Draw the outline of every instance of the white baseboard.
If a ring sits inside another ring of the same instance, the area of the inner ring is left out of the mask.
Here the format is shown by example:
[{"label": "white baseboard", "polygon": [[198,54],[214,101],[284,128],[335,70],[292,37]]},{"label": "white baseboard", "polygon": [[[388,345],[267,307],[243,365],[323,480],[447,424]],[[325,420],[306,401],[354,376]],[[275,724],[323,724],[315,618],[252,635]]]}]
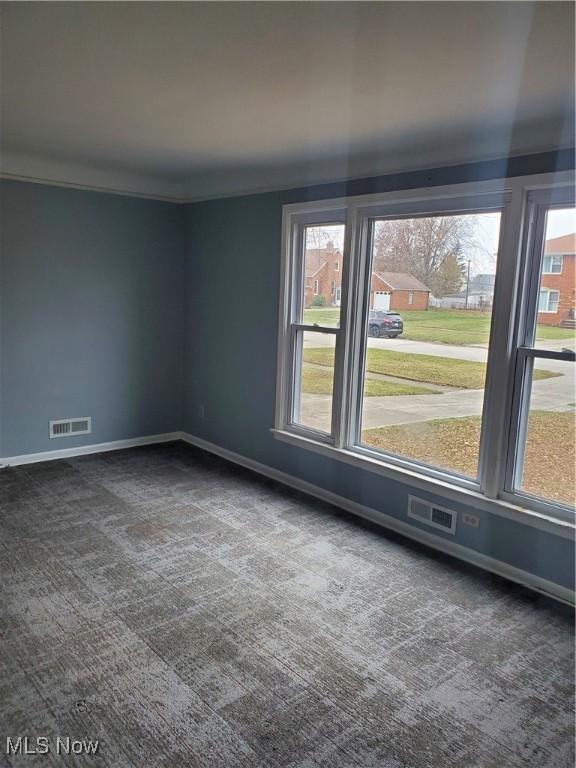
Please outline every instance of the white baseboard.
[{"label": "white baseboard", "polygon": [[112,451],[141,446],[184,439],[181,431],[109,442],[81,446],[9,457],[0,458],[0,468],[8,467],[74,457],[78,456]]},{"label": "white baseboard", "polygon": [[188,433],[182,432],[179,437],[185,442],[212,453],[232,462],[324,501],[421,543],[473,565],[571,605],[575,604],[575,593],[570,589],[464,546],[419,529],[394,517],[346,498],[269,466],[248,458]]}]

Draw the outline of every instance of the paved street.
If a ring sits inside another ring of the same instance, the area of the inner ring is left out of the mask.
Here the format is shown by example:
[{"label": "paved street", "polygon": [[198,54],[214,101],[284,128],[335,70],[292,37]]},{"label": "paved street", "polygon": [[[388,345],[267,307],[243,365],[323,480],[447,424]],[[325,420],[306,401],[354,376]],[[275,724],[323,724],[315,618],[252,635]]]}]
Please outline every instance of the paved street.
[{"label": "paved street", "polygon": [[[364,398],[362,429],[406,423],[422,422],[432,419],[481,415],[484,390],[452,390],[432,395],[411,395]],[[562,374],[557,377],[533,382],[531,408],[547,410],[573,410],[576,400],[574,364],[551,360],[538,362],[537,367]],[[414,354],[422,354],[486,362],[487,348],[478,346],[459,346],[398,339],[369,339],[369,347]],[[331,396],[304,394],[301,403],[302,424],[329,432],[331,414]],[[311,347],[334,346],[334,335],[310,334],[304,346]],[[549,348],[559,348],[567,342],[545,342]]]}]

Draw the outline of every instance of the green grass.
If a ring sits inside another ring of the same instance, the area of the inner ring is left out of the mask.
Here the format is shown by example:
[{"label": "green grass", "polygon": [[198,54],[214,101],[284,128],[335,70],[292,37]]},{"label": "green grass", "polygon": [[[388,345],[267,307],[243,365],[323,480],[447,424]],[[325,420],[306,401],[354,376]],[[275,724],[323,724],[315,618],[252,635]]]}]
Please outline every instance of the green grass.
[{"label": "green grass", "polygon": [[[463,389],[483,389],[485,381],[486,364],[479,362],[428,355],[405,353],[371,348],[367,349],[366,371],[407,379],[411,381],[443,385]],[[328,366],[333,364],[334,352],[332,348],[308,348],[304,350],[304,361]],[[537,379],[543,379],[561,375],[546,370],[536,369],[533,376]]]},{"label": "green grass", "polygon": [[537,327],[537,339],[541,340],[558,339],[566,339],[574,341],[576,338],[576,332],[572,329],[561,328],[553,326],[539,325]]},{"label": "green grass", "polygon": [[336,307],[328,307],[324,308],[309,308],[304,311],[304,323],[309,324],[316,324],[328,327],[337,327],[337,324],[340,317],[340,308]]},{"label": "green grass", "polygon": [[[491,317],[489,313],[483,313],[476,311],[455,311],[430,309],[426,311],[403,312],[402,316],[404,321],[404,332],[402,338],[422,341],[460,345],[486,344],[489,339]],[[551,326],[539,325],[537,329],[537,338],[541,340],[566,339],[574,339],[574,331]]]},{"label": "green grass", "polygon": [[[439,394],[438,390],[434,390],[419,386],[394,382],[382,381],[374,379],[366,379],[364,389],[364,396],[382,396]],[[331,395],[333,387],[333,371],[304,365],[302,371],[302,392],[312,394]]]},{"label": "green grass", "polygon": [[420,341],[464,345],[482,344],[488,342],[490,327],[490,316],[479,312],[447,311],[428,310],[428,311],[403,312],[404,330],[402,338]]},{"label": "green grass", "polygon": [[[455,311],[430,309],[426,311],[405,311],[401,313],[404,323],[404,331],[402,338],[420,341],[462,345],[484,344],[488,342],[490,329],[490,314],[473,311]],[[312,308],[304,311],[304,323],[336,327],[340,314],[340,308],[328,307],[324,308]],[[538,325],[537,338],[541,340],[551,340],[558,339],[575,340],[575,331],[550,326]]]}]

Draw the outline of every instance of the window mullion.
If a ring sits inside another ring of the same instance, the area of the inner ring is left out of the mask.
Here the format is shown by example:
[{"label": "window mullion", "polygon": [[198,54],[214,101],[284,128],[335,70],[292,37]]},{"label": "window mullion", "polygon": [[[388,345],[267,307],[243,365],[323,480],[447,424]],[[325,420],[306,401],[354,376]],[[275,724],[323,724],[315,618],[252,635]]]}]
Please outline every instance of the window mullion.
[{"label": "window mullion", "polygon": [[288,284],[288,299],[286,321],[286,334],[284,344],[284,352],[283,369],[284,375],[283,392],[284,400],[282,418],[282,425],[291,424],[293,421],[299,395],[295,391],[295,384],[298,379],[298,371],[296,370],[299,365],[296,347],[297,337],[294,326],[300,316],[302,303],[303,257],[303,227],[297,222],[291,220],[287,234],[288,265],[285,273]]},{"label": "window mullion", "polygon": [[533,359],[520,347],[516,354],[516,364],[511,407],[510,430],[506,461],[504,467],[504,492],[515,488],[518,471],[522,469],[524,462],[524,451],[528,411],[525,394],[530,392],[533,368]]},{"label": "window mullion", "polygon": [[514,366],[513,376],[507,408],[507,436],[501,457],[498,462],[500,471],[498,487],[498,495],[508,492],[514,492],[518,475],[523,469],[528,410],[526,400],[529,395],[532,378],[533,360],[527,353],[535,338],[540,289],[541,258],[545,234],[546,208],[529,200],[525,195],[522,204],[524,213],[527,218],[523,237],[519,234],[518,239],[521,249],[517,259],[520,278],[516,292],[516,324],[511,353]]},{"label": "window mullion", "polygon": [[354,249],[353,245],[355,221],[354,209],[350,206],[346,213],[346,221],[342,263],[339,267],[342,275],[341,286],[340,332],[336,339],[333,404],[333,416],[332,429],[336,447],[341,448],[348,444],[348,416],[350,385],[350,362],[351,358],[350,329],[353,325],[352,321],[355,314],[354,275]]},{"label": "window mullion", "polygon": [[490,338],[488,348],[485,393],[482,414],[482,423],[478,478],[480,488],[488,497],[497,498],[504,488],[506,459],[510,434],[510,407],[514,383],[515,356],[514,351],[515,311],[520,274],[520,243],[523,226],[524,208],[524,192],[521,186],[515,185],[502,213],[497,273],[493,303]]},{"label": "window mullion", "polygon": [[369,251],[369,219],[360,215],[355,208],[350,211],[348,223],[351,247],[350,256],[349,305],[347,335],[347,354],[345,375],[347,384],[344,419],[343,447],[351,447],[357,443],[361,419],[363,370],[364,318],[364,307],[369,286],[368,273],[370,256]]},{"label": "window mullion", "polygon": [[297,383],[300,379],[301,356],[299,346],[301,343],[300,335],[295,325],[291,325],[289,337],[289,376],[288,374],[289,387],[287,407],[287,423],[294,423],[295,419],[295,415],[298,411],[300,394]]}]

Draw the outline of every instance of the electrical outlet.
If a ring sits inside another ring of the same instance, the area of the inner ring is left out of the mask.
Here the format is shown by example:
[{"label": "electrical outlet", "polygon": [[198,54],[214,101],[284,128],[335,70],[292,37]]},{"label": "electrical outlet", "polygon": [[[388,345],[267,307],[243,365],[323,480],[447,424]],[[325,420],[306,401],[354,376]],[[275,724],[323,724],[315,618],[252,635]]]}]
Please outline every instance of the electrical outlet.
[{"label": "electrical outlet", "polygon": [[202,404],[198,406],[198,415],[200,419],[204,419],[205,417],[205,408],[203,404]]},{"label": "electrical outlet", "polygon": [[479,528],[479,519],[477,516],[467,513],[463,513],[463,523],[468,525],[472,527]]}]

